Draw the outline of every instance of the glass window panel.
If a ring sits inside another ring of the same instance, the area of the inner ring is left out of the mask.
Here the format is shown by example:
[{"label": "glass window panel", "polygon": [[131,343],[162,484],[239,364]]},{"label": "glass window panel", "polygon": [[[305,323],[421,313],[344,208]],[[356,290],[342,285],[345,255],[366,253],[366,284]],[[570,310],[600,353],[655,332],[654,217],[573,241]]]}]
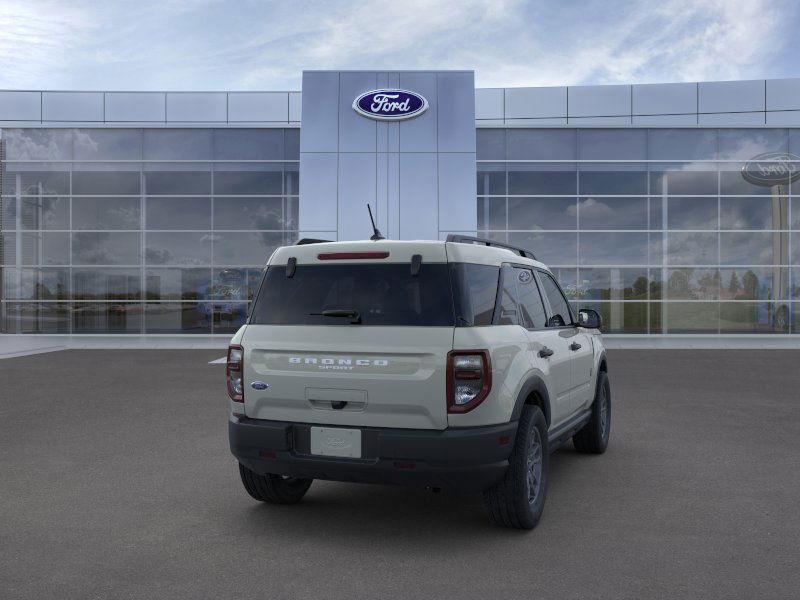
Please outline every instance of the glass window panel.
[{"label": "glass window panel", "polygon": [[284,163],[284,189],[283,193],[287,195],[297,195],[299,192],[299,163]]},{"label": "glass window panel", "polygon": [[147,232],[146,237],[145,258],[147,265],[211,265],[211,257],[212,235],[208,233],[163,232]]},{"label": "glass window panel", "polygon": [[103,333],[126,334],[137,334],[141,332],[143,306],[138,303],[107,303],[79,303],[74,305],[72,316],[73,333]]},{"label": "glass window panel", "polygon": [[0,264],[7,265],[15,265],[17,261],[16,242],[18,233],[10,233],[6,231],[0,231]]},{"label": "glass window panel", "polygon": [[667,269],[667,298],[671,300],[718,300],[720,296],[720,273],[718,269],[705,269],[684,268],[680,269]]},{"label": "glass window panel", "polygon": [[790,286],[788,295],[791,299],[796,300],[800,300],[800,267],[795,267],[791,269],[791,275]]},{"label": "glass window panel", "polygon": [[211,269],[207,268],[148,268],[145,273],[146,289],[146,300],[204,300],[212,298]]},{"label": "glass window panel", "polygon": [[72,193],[78,195],[138,195],[140,191],[140,175],[138,171],[74,171],[72,175]]},{"label": "glass window panel", "polygon": [[663,213],[664,199],[659,197],[650,197],[649,219],[650,229],[663,229]]},{"label": "glass window panel", "polygon": [[5,317],[2,327],[2,333],[41,334],[60,334],[69,332],[69,305],[60,303],[5,303]]},{"label": "glass window panel", "polygon": [[505,160],[506,156],[506,129],[494,129],[478,128],[476,131],[476,144],[477,160]]},{"label": "glass window panel", "polygon": [[[652,170],[650,174],[650,193],[657,195],[718,195],[718,171],[698,170]],[[652,168],[657,169],[659,165],[653,165]],[[681,169],[677,165],[674,169]]]},{"label": "glass window panel", "polygon": [[53,197],[43,196],[35,197],[30,196],[21,198],[21,229],[66,230],[70,228],[70,201],[68,197]]},{"label": "glass window panel", "polygon": [[16,229],[16,204],[17,206],[16,198],[10,197],[0,198],[0,230],[12,230]]},{"label": "glass window panel", "polygon": [[719,333],[719,302],[664,302],[662,316],[662,324],[665,333]]},{"label": "glass window panel", "polygon": [[603,322],[602,333],[647,333],[647,303],[643,302],[588,302],[579,304],[581,308],[593,309],[601,315]]},{"label": "glass window panel", "polygon": [[578,204],[580,230],[605,229],[647,229],[647,197],[637,198],[581,197]]},{"label": "glass window panel", "polygon": [[299,160],[300,156],[300,128],[288,128],[284,130],[284,149],[284,158],[288,160]]},{"label": "glass window panel", "polygon": [[800,230],[800,196],[796,196],[791,199],[791,212],[790,225],[791,229]]},{"label": "glass window panel", "polygon": [[790,234],[791,240],[791,255],[790,257],[792,265],[800,265],[800,233],[795,232],[795,233]]},{"label": "glass window panel", "polygon": [[[299,197],[289,197],[284,199],[284,216],[285,222],[284,224],[287,230],[295,230],[299,229]],[[294,240],[287,239],[287,243],[294,243]]]},{"label": "glass window panel", "polygon": [[74,134],[74,159],[79,160],[139,160],[141,155],[142,131],[137,129],[75,129]]},{"label": "glass window panel", "polygon": [[649,298],[652,300],[659,300],[663,298],[662,291],[663,286],[662,269],[651,269],[649,271]]},{"label": "glass window panel", "polygon": [[539,230],[558,229],[575,230],[577,226],[577,207],[575,198],[563,197],[538,197],[534,198],[508,198],[508,229],[517,230]]},{"label": "glass window panel", "polygon": [[768,129],[764,128],[752,129],[722,128],[719,132],[719,154],[721,160],[750,160],[758,155],[769,152],[788,152],[788,129]]},{"label": "glass window panel", "polygon": [[748,181],[743,177],[742,170],[743,164],[732,164],[729,163],[720,165],[720,193],[724,195],[771,195],[776,188],[785,190],[787,186],[771,186],[757,185]]},{"label": "glass window panel", "polygon": [[145,198],[146,208],[146,228],[150,230],[211,230],[211,197],[155,197],[149,196]]},{"label": "glass window panel", "polygon": [[716,197],[668,197],[667,221],[669,229],[678,230],[718,229],[718,201]]},{"label": "glass window panel", "polygon": [[72,134],[70,130],[60,129],[3,129],[3,140],[6,147],[6,160],[72,160]]},{"label": "glass window panel", "polygon": [[577,271],[575,268],[559,267],[554,267],[550,269],[567,297],[570,301],[577,299],[579,295],[577,275]]},{"label": "glass window panel", "polygon": [[65,268],[43,268],[39,269],[3,269],[2,291],[3,299],[36,300],[69,300],[69,271]]},{"label": "glass window panel", "polygon": [[211,333],[211,323],[212,305],[208,303],[174,303],[146,303],[145,333],[178,333],[182,334],[193,333]]},{"label": "glass window panel", "polygon": [[147,160],[209,160],[213,158],[212,129],[144,129],[143,158]]},{"label": "glass window panel", "polygon": [[72,263],[76,265],[140,265],[140,234],[131,232],[83,232],[72,234]]},{"label": "glass window panel", "polygon": [[139,300],[141,296],[141,274],[138,268],[75,268],[72,272],[72,296],[74,300]]},{"label": "glass window panel", "polygon": [[21,265],[64,265],[69,264],[69,232],[44,232],[42,233],[21,233]]},{"label": "glass window panel", "polygon": [[621,194],[626,195],[647,194],[647,171],[589,171],[581,170],[579,174],[579,188],[581,194],[612,195]]},{"label": "glass window panel", "polygon": [[720,209],[721,229],[789,229],[788,214],[788,199],[784,197],[722,197],[720,201]]},{"label": "glass window panel", "polygon": [[715,160],[717,156],[717,148],[718,142],[716,129],[666,129],[650,129],[648,133],[648,159],[653,160]]},{"label": "glass window panel", "polygon": [[789,152],[790,152],[796,155],[800,155],[800,129],[796,128],[790,128],[789,131]]},{"label": "glass window panel", "polygon": [[214,194],[254,195],[282,195],[282,172],[279,167],[275,170],[270,171],[254,170],[233,171],[223,170],[217,170],[214,174]]},{"label": "glass window panel", "polygon": [[788,233],[750,232],[722,232],[720,236],[720,250],[721,264],[736,265],[759,265],[772,264],[774,244],[784,245],[788,244]]},{"label": "glass window panel", "polygon": [[[573,233],[561,233],[522,232],[518,233],[510,233],[507,240],[513,245],[528,249],[533,252],[536,258],[549,266],[558,265],[568,266],[577,264],[577,235]],[[497,241],[506,241],[500,239]]]},{"label": "glass window panel", "polygon": [[581,233],[579,239],[579,265],[622,265],[645,264],[647,259],[648,245],[647,233]]},{"label": "glass window panel", "polygon": [[775,327],[775,304],[763,302],[721,302],[720,307],[720,327],[721,333],[781,333]]},{"label": "glass window panel", "polygon": [[218,303],[213,305],[213,329],[214,333],[226,333],[231,334],[236,332],[244,323],[247,317],[248,303]]},{"label": "glass window panel", "polygon": [[670,232],[667,236],[667,242],[666,257],[669,264],[674,265],[718,265],[718,233],[701,233],[697,232],[687,233],[676,233]]},{"label": "glass window panel", "polygon": [[507,229],[506,220],[506,198],[488,198],[478,197],[478,228],[483,229],[503,230]]},{"label": "glass window panel", "polygon": [[647,156],[647,130],[641,129],[609,129],[600,128],[596,129],[580,129],[579,134],[579,160],[609,160],[613,159],[626,160],[645,160]]},{"label": "glass window panel", "polygon": [[611,268],[603,268],[591,269],[581,268],[579,275],[579,295],[581,299],[602,300],[646,300],[648,296],[648,281],[646,268],[629,269]]},{"label": "glass window panel", "polygon": [[734,269],[721,269],[722,287],[721,299],[726,300],[765,300],[786,299],[790,296],[789,283],[789,274],[787,269],[778,267],[765,268],[755,267],[742,267]]},{"label": "glass window panel", "polygon": [[20,194],[33,196],[46,195],[66,195],[70,193],[69,172],[65,170],[55,170],[51,171],[31,171],[7,172],[3,179],[3,194],[16,194],[18,189]]},{"label": "glass window panel", "polygon": [[283,235],[279,233],[214,233],[214,262],[218,265],[252,265],[263,266],[275,248],[283,244]]},{"label": "glass window panel", "polygon": [[577,173],[573,170],[533,170],[533,168],[516,164],[509,166],[508,180],[509,194],[518,195],[575,195],[577,187]]},{"label": "glass window panel", "polygon": [[284,129],[246,129],[232,128],[230,129],[214,129],[215,152],[213,157],[218,160],[282,160],[284,156]]},{"label": "glass window panel", "polygon": [[281,230],[285,228],[282,215],[283,203],[282,198],[253,198],[217,197],[214,201],[214,226],[216,230],[232,229],[237,230],[255,229],[268,230]]},{"label": "glass window panel", "polygon": [[572,129],[507,129],[507,158],[513,160],[570,160],[576,158],[576,130]]},{"label": "glass window panel", "polygon": [[76,230],[107,230],[140,229],[140,197],[72,197],[72,228]]},{"label": "glass window panel", "polygon": [[252,300],[260,284],[263,272],[263,270],[258,268],[233,268],[217,269],[214,270],[212,286],[212,296],[214,300],[233,301],[241,301]]},{"label": "glass window panel", "polygon": [[211,173],[207,171],[197,171],[185,170],[183,171],[150,171],[145,173],[145,190],[148,195],[211,195]]},{"label": "glass window panel", "polygon": [[502,195],[506,193],[506,179],[505,164],[478,164],[477,185],[478,195]]},{"label": "glass window panel", "polygon": [[649,312],[649,334],[659,334],[663,333],[662,318],[663,304],[659,302],[660,303],[650,303]]}]

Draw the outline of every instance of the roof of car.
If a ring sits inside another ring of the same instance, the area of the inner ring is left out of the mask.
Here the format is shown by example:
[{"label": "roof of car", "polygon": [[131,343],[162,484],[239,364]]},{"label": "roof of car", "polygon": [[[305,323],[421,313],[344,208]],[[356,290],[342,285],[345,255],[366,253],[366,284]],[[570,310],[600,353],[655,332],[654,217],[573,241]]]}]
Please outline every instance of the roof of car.
[{"label": "roof of car", "polygon": [[[305,243],[297,245],[280,247],[274,252],[269,261],[270,266],[287,264],[288,260],[293,257],[298,264],[328,264],[332,260],[339,262],[378,262],[409,263],[414,255],[421,255],[423,263],[461,262],[491,265],[498,265],[511,262],[546,269],[544,263],[522,256],[510,249],[473,243],[451,242],[432,240],[384,240],[374,240]],[[365,258],[366,253],[386,253],[386,256],[374,256]]]}]

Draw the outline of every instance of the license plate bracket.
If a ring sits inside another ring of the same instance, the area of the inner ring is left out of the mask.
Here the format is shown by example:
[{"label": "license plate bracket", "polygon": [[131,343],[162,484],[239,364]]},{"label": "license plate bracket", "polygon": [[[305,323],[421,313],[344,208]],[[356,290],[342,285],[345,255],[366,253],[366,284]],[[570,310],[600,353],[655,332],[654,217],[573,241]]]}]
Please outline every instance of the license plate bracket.
[{"label": "license plate bracket", "polygon": [[362,458],[361,439],[361,430],[340,428],[312,426],[310,434],[310,449],[312,455],[351,458]]}]

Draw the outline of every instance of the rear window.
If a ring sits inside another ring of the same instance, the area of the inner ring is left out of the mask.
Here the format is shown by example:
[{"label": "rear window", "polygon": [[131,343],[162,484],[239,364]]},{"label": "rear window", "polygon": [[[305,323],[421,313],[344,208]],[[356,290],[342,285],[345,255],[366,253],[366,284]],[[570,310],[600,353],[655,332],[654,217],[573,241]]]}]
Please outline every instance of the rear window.
[{"label": "rear window", "polygon": [[250,323],[269,325],[350,325],[350,319],[319,315],[324,311],[358,311],[363,325],[438,326],[452,326],[455,320],[447,264],[423,264],[418,274],[412,277],[410,263],[378,264],[347,264],[330,265],[297,265],[293,277],[286,277],[286,266],[272,266],[268,268],[252,312]]}]

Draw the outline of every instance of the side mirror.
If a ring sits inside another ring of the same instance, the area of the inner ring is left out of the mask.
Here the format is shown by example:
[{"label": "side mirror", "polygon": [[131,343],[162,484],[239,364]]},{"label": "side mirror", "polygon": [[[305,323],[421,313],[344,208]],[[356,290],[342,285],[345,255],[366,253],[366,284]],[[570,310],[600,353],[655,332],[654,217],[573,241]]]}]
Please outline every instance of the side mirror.
[{"label": "side mirror", "polygon": [[602,326],[602,319],[599,313],[592,309],[580,309],[578,312],[578,326],[591,329],[600,329]]}]

